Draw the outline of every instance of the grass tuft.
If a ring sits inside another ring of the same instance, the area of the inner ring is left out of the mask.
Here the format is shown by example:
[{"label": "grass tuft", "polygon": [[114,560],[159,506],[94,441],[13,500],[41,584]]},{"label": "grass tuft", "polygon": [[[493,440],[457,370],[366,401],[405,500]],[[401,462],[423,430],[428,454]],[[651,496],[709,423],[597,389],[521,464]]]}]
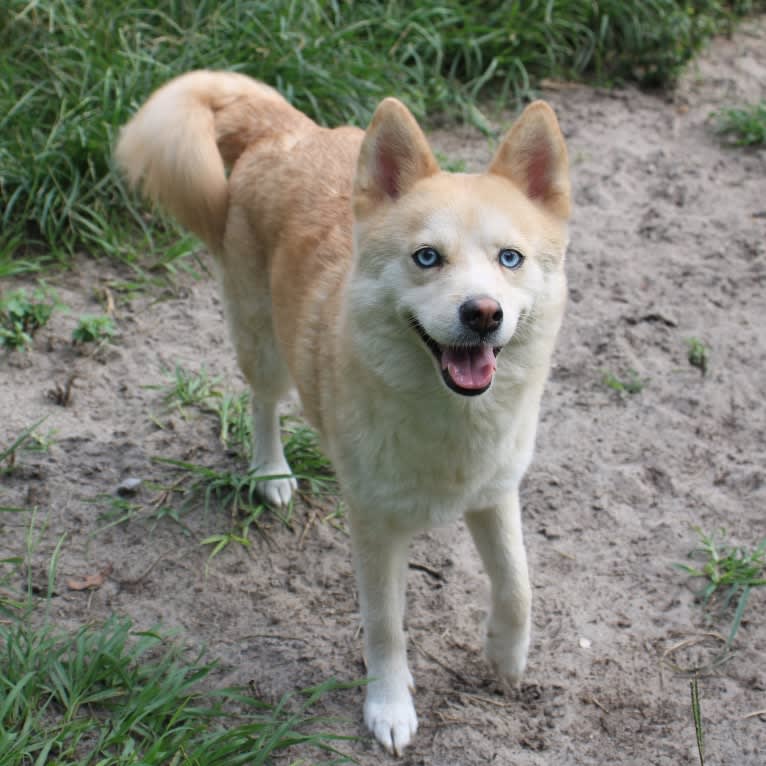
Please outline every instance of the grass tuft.
[{"label": "grass tuft", "polygon": [[12,349],[26,349],[32,342],[33,335],[41,328],[46,325],[58,304],[54,296],[42,289],[37,289],[31,298],[24,288],[3,294],[0,298],[0,346]]},{"label": "grass tuft", "polygon": [[167,636],[154,630],[136,631],[128,620],[113,618],[102,625],[86,625],[71,635],[17,621],[0,625],[0,751],[7,766],[49,763],[76,763],[80,766],[144,764],[148,766],[174,764],[229,766],[271,763],[273,755],[298,745],[338,756],[337,762],[348,760],[335,747],[344,738],[321,729],[332,723],[312,714],[311,709],[325,693],[348,686],[332,681],[294,695],[288,695],[271,707],[241,689],[206,691],[214,665],[205,661],[201,654],[190,654]]},{"label": "grass tuft", "polygon": [[[200,544],[210,546],[210,560],[234,542],[249,549],[251,530],[266,531],[260,521],[267,510],[287,526],[291,525],[292,503],[285,512],[269,508],[260,501],[258,487],[263,481],[282,477],[262,474],[253,469],[221,468],[157,456],[153,462],[171,467],[175,473],[169,483],[146,483],[155,493],[149,501],[140,502],[104,494],[92,500],[107,507],[101,517],[107,523],[99,531],[142,517],[152,519],[153,526],[165,518],[179,524],[185,533],[191,533],[182,518],[200,503],[206,513],[223,511],[230,520],[229,530],[208,536]],[[252,453],[252,421],[248,393],[232,394],[220,388],[221,378],[210,376],[205,367],[194,373],[177,364],[162,391],[164,405],[170,411],[176,411],[185,416],[190,410],[216,420],[220,440],[226,450],[249,464]],[[298,418],[286,417],[282,419],[284,451],[303,496],[337,495],[338,487],[330,462],[320,450],[318,434]],[[338,505],[325,519],[336,525],[343,514]],[[160,428],[164,427],[160,417],[152,418]]]},{"label": "grass tuft", "polygon": [[166,373],[170,376],[170,381],[163,389],[163,396],[165,404],[169,407],[181,410],[186,407],[190,407],[207,405],[210,399],[221,397],[221,393],[217,387],[221,381],[221,377],[211,377],[203,366],[199,372],[191,372],[176,363],[174,370]]},{"label": "grass tuft", "polygon": [[283,431],[286,435],[284,446],[285,456],[295,475],[300,480],[305,480],[311,494],[317,495],[338,492],[338,487],[330,460],[322,453],[317,432],[296,418],[284,418],[282,422]]},{"label": "grass tuft", "polygon": [[706,582],[697,595],[704,608],[722,614],[729,612],[734,606],[734,614],[727,640],[727,648],[731,647],[740,625],[752,588],[766,585],[766,537],[755,548],[750,549],[725,542],[726,535],[725,530],[719,530],[720,541],[714,533],[709,535],[697,528],[700,539],[698,547],[689,554],[689,558],[695,558],[700,561],[700,565],[676,564],[677,568],[693,578],[702,578]]},{"label": "grass tuft", "polygon": [[103,342],[110,340],[115,336],[117,330],[113,318],[107,315],[85,315],[80,317],[77,324],[72,333],[72,341],[76,344]]},{"label": "grass tuft", "polygon": [[689,338],[687,341],[688,352],[687,350],[687,358],[690,365],[699,369],[703,376],[707,375],[710,353],[710,349],[704,342],[697,338]]},{"label": "grass tuft", "polygon": [[250,397],[248,393],[233,394],[224,392],[215,392],[203,405],[203,409],[211,413],[217,418],[219,425],[219,437],[223,447],[243,457],[249,462],[252,456],[252,422],[250,402]]},{"label": "grass tuft", "polygon": [[265,509],[258,497],[258,484],[278,476],[262,475],[252,470],[243,472],[220,470],[206,466],[168,458],[156,457],[155,462],[171,466],[178,470],[180,476],[173,484],[174,491],[184,493],[184,507],[201,499],[203,503],[205,512],[220,508],[227,510],[233,519],[243,514],[252,516],[255,522]]},{"label": "grass tuft", "polygon": [[766,101],[755,104],[751,104],[744,107],[726,109],[716,114],[717,124],[716,128],[718,133],[724,136],[737,146],[761,146],[766,144]]},{"label": "grass tuft", "polygon": [[47,419],[47,415],[30,426],[24,429],[14,440],[10,445],[4,448],[0,449],[0,476],[4,473],[11,473],[15,467],[17,454],[19,449],[27,446],[36,440],[35,433],[35,429]]},{"label": "grass tuft", "polygon": [[604,385],[621,395],[626,394],[633,395],[641,392],[645,386],[647,381],[641,379],[636,371],[632,369],[628,371],[627,377],[620,378],[612,373],[607,371],[603,373],[602,380]]},{"label": "grass tuft", "polygon": [[[0,557],[0,616],[3,620],[10,619],[24,611],[27,607],[23,595],[19,594],[15,584],[21,577],[22,567],[24,563],[24,557],[16,555]],[[0,515],[7,514],[23,514],[28,513],[29,509],[25,508],[6,506],[0,506]]]},{"label": "grass tuft", "polygon": [[[204,367],[198,372],[190,371],[177,364],[169,384],[163,389],[165,406],[184,412],[191,408],[217,418],[220,441],[224,448],[249,461],[252,455],[252,423],[249,393],[232,394],[220,388],[221,377],[211,377]],[[285,456],[296,478],[304,480],[311,494],[334,492],[337,488],[329,459],[322,453],[317,433],[298,418],[284,417],[282,423]],[[216,486],[245,487],[269,477],[258,477],[253,475],[221,474],[212,469],[187,463],[176,462],[176,466],[200,477],[205,477]]]}]

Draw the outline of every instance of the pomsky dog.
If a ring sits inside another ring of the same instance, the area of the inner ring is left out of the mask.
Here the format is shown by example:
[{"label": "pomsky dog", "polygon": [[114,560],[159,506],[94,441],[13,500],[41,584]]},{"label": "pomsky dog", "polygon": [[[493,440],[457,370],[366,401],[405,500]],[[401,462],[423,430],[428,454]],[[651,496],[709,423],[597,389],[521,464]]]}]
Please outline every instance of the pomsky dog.
[{"label": "pomsky dog", "polygon": [[532,458],[540,401],[567,296],[564,267],[570,200],[567,151],[554,111],[543,101],[529,105],[500,144],[485,174],[442,173],[416,120],[400,101],[388,97],[378,105],[368,129],[320,127],[267,85],[233,72],[196,71],[176,78],[155,92],[122,130],[115,157],[129,180],[201,238],[214,254],[239,365],[252,389],[254,436],[252,468],[271,478],[262,482],[262,497],[275,507],[289,503],[296,484],[282,451],[277,404],[295,385],[307,420],[316,427],[336,470],[349,513],[369,679],[364,707],[365,723],[388,751],[400,755],[418,728],[403,625],[409,540],[419,531],[464,517],[491,582],[491,609],[486,631],[486,655],[503,683],[516,683],[524,670],[530,638],[530,593],[517,487]]}]

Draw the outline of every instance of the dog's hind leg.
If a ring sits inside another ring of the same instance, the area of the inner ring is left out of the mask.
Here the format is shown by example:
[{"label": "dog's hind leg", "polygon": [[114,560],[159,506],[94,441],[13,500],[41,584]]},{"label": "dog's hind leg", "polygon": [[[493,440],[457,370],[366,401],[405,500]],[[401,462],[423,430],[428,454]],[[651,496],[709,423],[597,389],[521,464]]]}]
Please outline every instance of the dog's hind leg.
[{"label": "dog's hind leg", "polygon": [[259,475],[265,477],[272,477],[258,483],[258,492],[267,503],[275,507],[283,507],[288,505],[297,484],[285,457],[281,441],[278,405],[280,400],[258,398],[254,390],[252,397],[253,435],[253,453],[250,468]]},{"label": "dog's hind leg", "polygon": [[[268,274],[264,265],[254,256],[250,238],[236,238],[236,210],[230,218],[224,257],[225,264],[220,273],[227,319],[240,367],[251,388],[253,431],[251,469],[266,478],[257,484],[258,493],[267,503],[276,507],[287,506],[297,485],[285,457],[281,440],[278,406],[291,389],[289,373],[278,347],[274,332]],[[238,241],[245,243],[239,250]]]},{"label": "dog's hind leg", "polygon": [[491,582],[492,603],[490,617],[487,625],[486,652],[488,659],[503,682],[511,686],[519,681],[525,668],[530,638],[530,618],[531,596],[526,555],[523,541],[518,493],[514,492],[505,499],[504,503],[495,508],[465,514],[465,519]]}]

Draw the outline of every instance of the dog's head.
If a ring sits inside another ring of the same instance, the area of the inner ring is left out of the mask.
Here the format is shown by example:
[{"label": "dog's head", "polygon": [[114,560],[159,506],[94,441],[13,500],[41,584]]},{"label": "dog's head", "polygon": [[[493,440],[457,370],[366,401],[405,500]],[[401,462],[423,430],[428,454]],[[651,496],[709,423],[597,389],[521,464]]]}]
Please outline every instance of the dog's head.
[{"label": "dog's head", "polygon": [[[442,173],[424,136],[409,110],[393,98],[379,104],[362,144],[353,190],[355,260],[348,307],[357,341],[364,346],[368,363],[395,385],[423,384],[420,368],[427,359],[450,390],[462,396],[477,396],[490,389],[498,369],[511,365],[509,346],[519,349],[541,333],[550,340],[541,347],[546,367],[563,309],[565,289],[563,266],[570,204],[567,152],[553,109],[543,102],[530,104],[501,143],[486,173],[474,175]],[[520,365],[536,364],[527,358]]]}]

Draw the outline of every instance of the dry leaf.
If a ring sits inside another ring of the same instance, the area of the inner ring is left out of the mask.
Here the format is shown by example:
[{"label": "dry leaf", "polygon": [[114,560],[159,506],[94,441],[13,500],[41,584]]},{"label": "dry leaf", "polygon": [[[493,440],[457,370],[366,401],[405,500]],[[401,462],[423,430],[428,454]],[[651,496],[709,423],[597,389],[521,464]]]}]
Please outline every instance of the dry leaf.
[{"label": "dry leaf", "polygon": [[99,573],[87,575],[81,579],[76,579],[72,578],[67,581],[67,587],[71,590],[79,591],[91,589],[96,589],[101,587],[112,570],[112,566],[108,565]]}]

